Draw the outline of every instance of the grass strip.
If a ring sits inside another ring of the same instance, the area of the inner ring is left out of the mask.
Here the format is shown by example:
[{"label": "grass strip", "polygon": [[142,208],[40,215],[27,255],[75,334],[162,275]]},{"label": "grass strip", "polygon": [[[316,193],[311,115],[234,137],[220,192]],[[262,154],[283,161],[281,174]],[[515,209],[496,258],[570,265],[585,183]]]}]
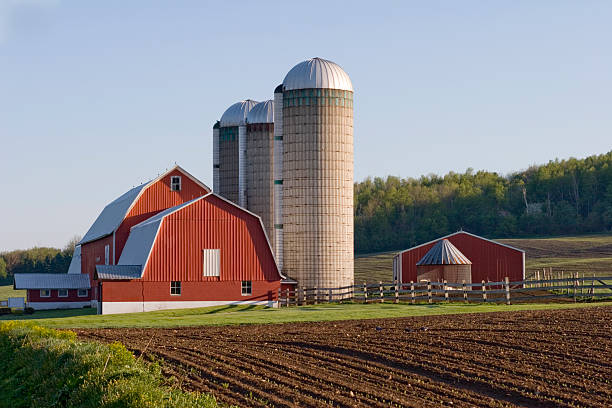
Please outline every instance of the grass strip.
[{"label": "grass strip", "polygon": [[179,389],[177,378],[164,379],[159,365],[139,361],[120,343],[106,344],[78,341],[74,332],[49,329],[24,322],[10,321],[0,323],[0,407],[20,408],[25,407],[103,407],[107,408],[132,407],[218,407],[214,397],[206,394],[184,392]]}]

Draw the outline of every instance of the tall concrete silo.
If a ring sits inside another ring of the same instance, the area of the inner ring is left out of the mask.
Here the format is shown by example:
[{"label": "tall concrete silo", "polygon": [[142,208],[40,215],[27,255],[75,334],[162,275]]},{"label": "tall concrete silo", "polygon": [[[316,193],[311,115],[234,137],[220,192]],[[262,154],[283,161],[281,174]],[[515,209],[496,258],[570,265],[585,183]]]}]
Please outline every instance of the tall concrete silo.
[{"label": "tall concrete silo", "polygon": [[[285,274],[297,280],[302,287],[334,287],[352,285],[354,280],[353,267],[353,88],[350,78],[342,68],[333,62],[318,58],[313,58],[299,63],[288,72],[280,88],[275,93],[275,140],[278,136],[282,142],[282,179],[274,181],[282,185],[282,263]],[[282,106],[282,114],[277,110]]]},{"label": "tall concrete silo", "polygon": [[273,177],[274,165],[274,104],[273,99],[256,104],[248,113],[246,119],[247,126],[246,145],[247,154],[246,159],[247,209],[260,216],[274,252],[275,246],[274,219],[274,181]]},{"label": "tall concrete silo", "polygon": [[[247,204],[246,153],[246,117],[248,113],[258,102],[251,100],[245,100],[231,105],[223,114],[220,121],[213,127],[213,189],[217,193],[237,204],[246,208]],[[218,186],[214,182],[218,178]],[[219,162],[214,163],[215,157]]]}]

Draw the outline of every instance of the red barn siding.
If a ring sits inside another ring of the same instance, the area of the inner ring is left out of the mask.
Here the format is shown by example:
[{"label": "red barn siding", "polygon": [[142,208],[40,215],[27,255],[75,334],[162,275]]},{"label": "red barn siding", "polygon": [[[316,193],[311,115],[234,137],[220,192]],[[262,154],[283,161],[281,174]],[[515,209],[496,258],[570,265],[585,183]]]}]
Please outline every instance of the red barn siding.
[{"label": "red barn siding", "polygon": [[[501,281],[507,276],[512,281],[519,281],[524,279],[524,252],[463,232],[459,232],[446,238],[464,254],[472,263],[472,282],[477,283],[483,281]],[[402,282],[407,283],[411,281],[417,281],[417,270],[416,263],[435,245],[436,241],[401,253]]]},{"label": "red barn siding", "polygon": [[[149,218],[166,209],[170,208],[206,194],[210,191],[195,182],[179,169],[175,169],[145,189],[136,201],[117,230],[115,240],[116,253],[115,256],[115,264],[118,260],[127,240],[131,227]],[[181,176],[181,191],[172,191],[170,185],[171,176]]]},{"label": "red barn siding", "polygon": [[58,297],[58,289],[50,289],[50,297],[40,297],[40,290],[36,289],[27,289],[27,298],[28,302],[78,302],[89,301],[91,298],[91,289],[88,293],[88,296],[84,297],[78,297],[78,290],[74,289],[68,289],[68,297]]},{"label": "red barn siding", "polygon": [[278,289],[280,285],[278,281],[252,281],[252,295],[243,296],[241,292],[241,281],[218,281],[214,282],[196,281],[181,281],[181,295],[170,295],[170,281],[164,282],[138,281],[107,281],[102,283],[103,297],[103,302],[135,302],[190,301],[269,301],[276,300]]},{"label": "red barn siding", "polygon": [[[280,276],[263,229],[258,218],[213,195],[211,195],[167,216],[163,221],[144,273],[144,281],[240,281],[244,280],[259,281],[280,281]],[[203,277],[203,268],[202,249],[220,249],[220,278]]]}]

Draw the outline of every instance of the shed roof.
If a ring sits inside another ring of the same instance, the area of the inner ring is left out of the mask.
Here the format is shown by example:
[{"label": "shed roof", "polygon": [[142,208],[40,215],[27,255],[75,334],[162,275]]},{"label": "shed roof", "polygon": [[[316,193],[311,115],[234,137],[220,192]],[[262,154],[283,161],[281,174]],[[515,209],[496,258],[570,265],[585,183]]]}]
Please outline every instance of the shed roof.
[{"label": "shed roof", "polygon": [[418,266],[423,265],[465,265],[473,263],[464,255],[447,239],[442,239],[435,244],[423,257],[416,265]]},{"label": "shed roof", "polygon": [[485,241],[517,251],[525,254],[525,251],[521,249],[505,244],[489,239],[471,233],[464,230],[458,231],[436,239],[404,250],[399,252],[394,256],[398,256],[404,253],[436,242],[439,240],[449,238],[456,235],[461,234],[465,234]]},{"label": "shed roof", "polygon": [[96,265],[96,269],[97,279],[104,280],[120,280],[137,279],[141,277],[142,265]]},{"label": "shed roof", "polygon": [[148,182],[133,188],[106,206],[98,217],[80,242],[82,244],[93,241],[111,234],[116,231],[132,207],[144,190],[170,173],[178,169],[182,173],[191,179],[206,190],[211,192],[211,189],[198,180],[178,165],[156,178]]},{"label": "shed roof", "polygon": [[90,289],[90,280],[88,274],[57,274],[35,273],[22,273],[14,275],[14,285],[15,289]]}]

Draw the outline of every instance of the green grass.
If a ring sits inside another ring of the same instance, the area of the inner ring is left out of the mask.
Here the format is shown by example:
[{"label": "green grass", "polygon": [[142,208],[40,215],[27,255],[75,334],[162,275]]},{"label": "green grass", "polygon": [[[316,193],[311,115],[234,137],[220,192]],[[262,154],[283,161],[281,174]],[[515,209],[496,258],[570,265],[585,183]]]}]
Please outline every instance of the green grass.
[{"label": "green grass", "polygon": [[106,344],[79,341],[74,332],[51,330],[47,328],[15,322],[2,322],[0,326],[0,407],[22,408],[31,407],[73,407],[138,408],[143,407],[166,408],[211,408],[219,406],[211,395],[184,392],[180,390],[180,383],[176,378],[164,379],[159,364],[148,364],[136,358],[120,343]]},{"label": "green grass", "polygon": [[[395,318],[399,317],[508,311],[558,309],[607,305],[612,306],[612,302],[593,303],[539,304],[500,305],[488,304],[424,304],[418,305],[385,303],[381,304],[347,304],[315,305],[277,309],[260,306],[225,306],[206,308],[173,310],[113,315],[96,315],[66,316],[64,311],[57,311],[57,317],[53,317],[53,311],[46,312],[45,317],[38,319],[38,312],[28,318],[37,325],[55,328],[95,328],[118,327],[169,327],[215,325],[285,323],[384,318]],[[12,317],[19,319],[26,316]]]},{"label": "green grass", "polygon": [[0,286],[0,300],[6,300],[10,297],[21,297],[26,298],[26,291],[24,290],[15,290],[14,291],[13,286],[12,284],[10,285],[4,285]]}]

